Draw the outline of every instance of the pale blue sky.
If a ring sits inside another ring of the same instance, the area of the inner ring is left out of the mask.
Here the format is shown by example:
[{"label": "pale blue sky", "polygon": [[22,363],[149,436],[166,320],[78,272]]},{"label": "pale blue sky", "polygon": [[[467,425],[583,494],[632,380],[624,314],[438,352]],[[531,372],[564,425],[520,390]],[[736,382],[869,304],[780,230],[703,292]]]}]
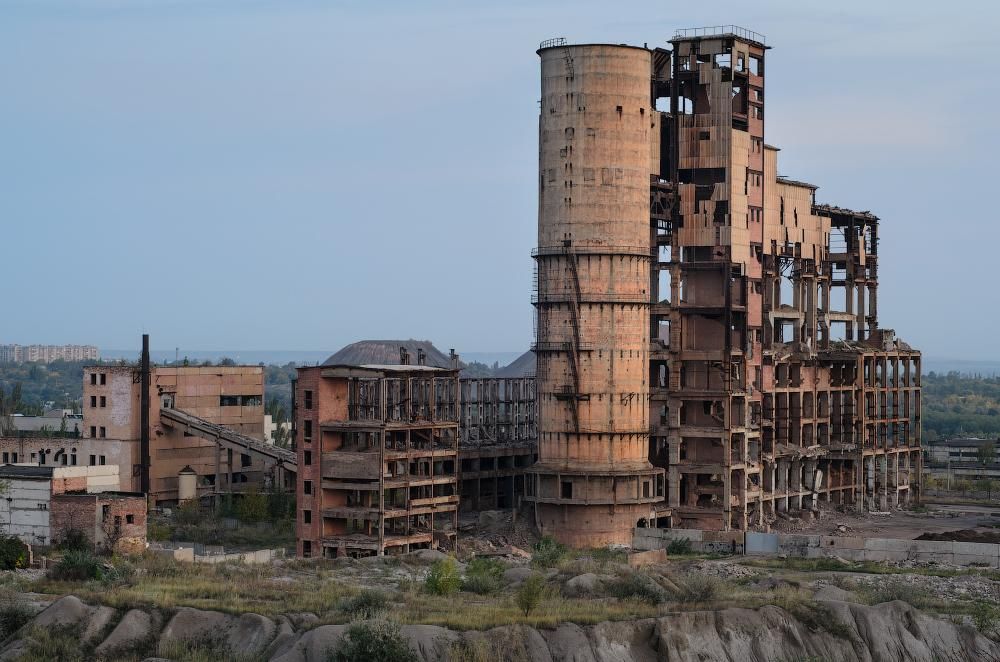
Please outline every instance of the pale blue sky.
[{"label": "pale blue sky", "polygon": [[544,39],[664,44],[675,28],[734,23],[764,33],[769,43],[767,141],[780,146],[780,173],[819,184],[818,200],[874,212],[882,218],[880,314],[882,322],[931,356],[994,359],[1000,297],[993,286],[1000,233],[995,210],[998,106],[995,42],[1000,10],[988,2],[603,2],[327,2],[299,0],[0,0],[0,213],[5,291],[0,342],[94,343],[106,347],[132,347],[145,329],[159,348],[331,350],[365,337],[417,337],[466,351],[520,350],[531,342],[530,286],[537,208],[537,44]]}]

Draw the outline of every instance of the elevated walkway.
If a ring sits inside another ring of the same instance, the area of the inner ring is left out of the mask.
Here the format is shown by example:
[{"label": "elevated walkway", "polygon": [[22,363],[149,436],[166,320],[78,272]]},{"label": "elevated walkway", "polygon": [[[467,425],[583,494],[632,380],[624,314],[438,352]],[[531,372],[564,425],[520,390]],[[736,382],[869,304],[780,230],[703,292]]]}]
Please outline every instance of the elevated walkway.
[{"label": "elevated walkway", "polygon": [[273,462],[285,470],[295,473],[297,469],[297,455],[292,451],[274,446],[263,441],[240,433],[228,427],[216,424],[177,409],[160,409],[161,424],[168,427],[177,428],[192,435],[214,442],[223,448],[231,449]]}]

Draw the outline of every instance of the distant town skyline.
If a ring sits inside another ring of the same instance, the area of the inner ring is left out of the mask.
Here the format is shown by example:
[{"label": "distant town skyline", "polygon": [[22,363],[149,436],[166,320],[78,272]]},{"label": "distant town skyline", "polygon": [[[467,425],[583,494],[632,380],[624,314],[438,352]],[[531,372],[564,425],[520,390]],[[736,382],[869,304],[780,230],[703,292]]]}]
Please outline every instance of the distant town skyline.
[{"label": "distant town skyline", "polygon": [[[8,343],[88,342],[103,347],[132,347],[144,331],[161,347],[274,347],[331,352],[354,340],[400,336],[431,339],[438,347],[503,352],[527,349],[532,339],[532,249],[536,244],[537,204],[538,42],[557,35],[575,42],[599,41],[664,46],[674,29],[731,22],[765,34],[770,50],[767,141],[781,148],[781,175],[823,184],[816,199],[871,211],[881,218],[880,323],[929,355],[959,359],[996,358],[993,329],[1000,317],[977,282],[1000,237],[988,196],[998,138],[989,113],[999,93],[989,85],[997,6],[967,1],[945,4],[849,1],[819,8],[785,0],[750,6],[725,0],[703,7],[581,1],[569,13],[557,2],[459,3],[452,1],[363,3],[106,0],[7,1],[0,8],[0,74],[7,85],[0,121],[7,128],[0,164],[7,191],[0,202],[9,250],[5,273],[14,281],[2,330]],[[957,14],[971,17],[961,30],[942,30]],[[926,57],[920,49],[930,42],[941,56]]]}]

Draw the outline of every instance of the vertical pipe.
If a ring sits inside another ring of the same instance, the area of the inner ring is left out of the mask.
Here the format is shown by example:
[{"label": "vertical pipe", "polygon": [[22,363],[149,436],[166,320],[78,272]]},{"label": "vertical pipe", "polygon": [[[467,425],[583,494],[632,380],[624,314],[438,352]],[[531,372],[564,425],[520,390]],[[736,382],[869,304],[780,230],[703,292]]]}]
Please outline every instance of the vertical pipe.
[{"label": "vertical pipe", "polygon": [[149,447],[150,437],[149,431],[150,425],[149,417],[150,403],[150,367],[149,334],[142,334],[142,348],[140,372],[140,491],[148,495],[150,488],[150,451]]}]

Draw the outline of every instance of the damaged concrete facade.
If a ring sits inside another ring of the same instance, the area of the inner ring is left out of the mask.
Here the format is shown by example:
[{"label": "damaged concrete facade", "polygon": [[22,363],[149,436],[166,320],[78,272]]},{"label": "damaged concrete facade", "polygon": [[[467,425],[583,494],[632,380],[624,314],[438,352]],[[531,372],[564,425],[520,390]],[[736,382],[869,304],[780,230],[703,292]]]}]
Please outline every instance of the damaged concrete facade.
[{"label": "damaged concrete facade", "polygon": [[535,378],[530,377],[512,378],[464,378],[460,380],[461,417],[460,421],[459,470],[461,505],[462,510],[508,509],[517,507],[525,494],[525,470],[535,462],[537,441]]},{"label": "damaged concrete facade", "polygon": [[[619,526],[653,525],[725,530],[764,527],[779,513],[815,509],[821,500],[882,511],[920,496],[920,354],[877,325],[879,219],[872,214],[815,203],[815,186],[777,175],[777,149],[764,143],[765,42],[762,36],[734,26],[676,33],[671,50],[602,45],[569,45],[559,39],[542,44],[538,282],[539,465],[536,497],[541,529],[571,543],[601,544],[617,541]],[[550,484],[582,466],[612,481],[585,479],[588,491],[578,503],[576,484],[554,500]],[[651,480],[650,497],[620,500],[628,475]],[[611,515],[606,529],[592,530],[586,509]],[[627,472],[615,475],[592,470],[600,462]],[[634,406],[649,409],[643,426]]]},{"label": "damaged concrete facade", "polygon": [[357,366],[329,365],[298,369],[293,408],[298,465],[297,522],[297,554],[302,557],[382,556],[432,547],[453,547],[458,525],[458,471],[459,383],[457,370],[404,363],[400,365]]}]

